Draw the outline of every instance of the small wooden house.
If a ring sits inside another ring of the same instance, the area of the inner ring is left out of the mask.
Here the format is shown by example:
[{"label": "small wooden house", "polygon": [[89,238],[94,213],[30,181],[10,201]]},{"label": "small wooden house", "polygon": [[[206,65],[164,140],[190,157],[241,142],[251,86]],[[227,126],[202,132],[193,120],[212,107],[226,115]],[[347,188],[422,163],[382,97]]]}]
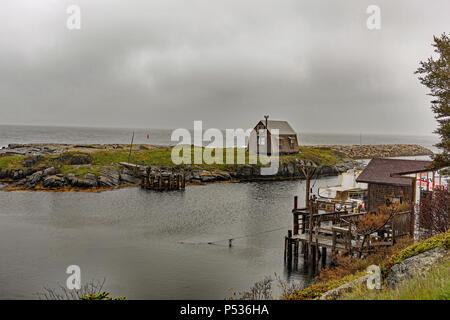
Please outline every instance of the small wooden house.
[{"label": "small wooden house", "polygon": [[399,159],[373,158],[355,181],[368,184],[368,192],[366,204],[367,211],[377,211],[380,206],[387,205],[398,202],[400,203],[407,202],[415,203],[417,198],[416,195],[416,178],[408,176],[401,176],[408,173],[427,171],[427,167],[431,164],[431,161],[407,160]]},{"label": "small wooden house", "polygon": [[[267,153],[269,155],[276,153],[276,146],[278,145],[279,154],[294,154],[299,152],[299,146],[296,132],[294,130],[287,121],[273,120],[268,120],[268,116],[265,116],[265,120],[260,120],[256,125],[252,131],[249,138],[248,147],[249,152],[252,152],[258,154],[262,153],[263,154]],[[278,141],[274,140],[272,133],[275,129],[278,130]]]}]

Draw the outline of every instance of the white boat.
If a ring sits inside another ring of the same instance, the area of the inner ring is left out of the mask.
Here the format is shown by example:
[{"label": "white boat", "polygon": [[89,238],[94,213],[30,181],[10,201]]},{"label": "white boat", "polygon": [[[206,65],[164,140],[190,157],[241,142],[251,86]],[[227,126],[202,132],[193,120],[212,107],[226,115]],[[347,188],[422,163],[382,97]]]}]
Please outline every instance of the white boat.
[{"label": "white boat", "polygon": [[360,170],[350,170],[345,172],[340,175],[340,184],[336,186],[324,187],[319,187],[318,192],[319,199],[323,200],[325,199],[331,201],[338,201],[343,203],[356,202],[356,206],[364,202],[364,198],[367,193],[367,183],[360,183],[356,182],[357,178],[362,171]]}]

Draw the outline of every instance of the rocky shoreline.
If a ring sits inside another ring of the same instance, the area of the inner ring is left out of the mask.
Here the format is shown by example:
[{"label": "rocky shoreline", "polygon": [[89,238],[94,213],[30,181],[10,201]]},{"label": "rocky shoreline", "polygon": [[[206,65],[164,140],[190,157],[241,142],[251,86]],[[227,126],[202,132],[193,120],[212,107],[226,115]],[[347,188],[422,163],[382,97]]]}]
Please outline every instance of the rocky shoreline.
[{"label": "rocky shoreline", "polygon": [[[98,165],[94,163],[91,156],[92,152],[122,150],[126,150],[130,146],[118,145],[75,145],[53,144],[14,144],[0,150],[0,159],[14,159],[18,164],[15,168],[5,167],[0,169],[0,190],[8,191],[19,190],[52,191],[101,191],[122,187],[139,185],[143,176],[148,168],[154,171],[171,172],[182,170],[185,175],[187,184],[200,184],[218,182],[236,182],[264,180],[304,179],[304,175],[301,169],[303,165],[312,165],[310,161],[294,158],[281,158],[278,173],[272,176],[261,175],[261,165],[230,165],[224,170],[199,168],[193,165],[186,165],[182,167],[152,166],[129,165],[116,163]],[[318,149],[330,149],[343,155],[338,162],[331,165],[322,165],[315,178],[327,176],[337,175],[350,169],[361,167],[361,163],[354,160],[356,158],[355,152],[362,146],[319,146]],[[389,145],[383,149],[378,146],[364,146],[363,158],[369,155],[392,154],[397,151],[404,155],[430,154],[429,150],[420,146],[412,145]],[[137,150],[169,150],[169,147],[163,146],[138,145],[133,148]]]},{"label": "rocky shoreline", "polygon": [[339,145],[317,146],[319,148],[327,148],[344,154],[353,159],[365,159],[376,158],[391,157],[412,156],[416,156],[433,155],[432,151],[420,145],[414,144],[380,144],[376,145]]}]

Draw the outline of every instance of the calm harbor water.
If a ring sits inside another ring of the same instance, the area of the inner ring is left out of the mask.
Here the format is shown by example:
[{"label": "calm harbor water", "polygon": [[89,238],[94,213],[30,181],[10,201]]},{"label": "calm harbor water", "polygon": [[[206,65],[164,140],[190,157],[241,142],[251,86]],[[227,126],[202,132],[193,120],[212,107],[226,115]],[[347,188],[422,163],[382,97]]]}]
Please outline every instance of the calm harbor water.
[{"label": "calm harbor water", "polygon": [[[80,265],[83,281],[106,278],[105,288],[115,296],[121,295],[136,299],[223,299],[231,296],[232,292],[247,289],[255,282],[275,273],[286,279],[304,282],[308,280],[308,271],[301,269],[290,273],[285,269],[283,261],[283,239],[292,222],[291,212],[294,195],[304,196],[304,181],[284,181],[278,182],[231,183],[188,187],[184,192],[156,193],[134,188],[123,189],[99,193],[29,192],[0,192],[0,299],[35,298],[34,293],[43,291],[43,287],[57,287],[66,283],[66,267],[73,264]],[[315,187],[337,184],[337,177],[317,180]],[[243,235],[250,236],[233,241],[233,247],[229,248],[226,239]],[[206,244],[220,240],[215,244]]]},{"label": "calm harbor water", "polygon": [[[311,277],[301,264],[299,271],[291,272],[285,269],[283,262],[283,237],[292,226],[292,208],[294,195],[304,198],[305,189],[304,181],[282,181],[274,182],[230,183],[188,187],[184,192],[154,193],[136,187],[98,193],[30,192],[0,192],[0,299],[36,298],[36,293],[42,292],[44,287],[56,288],[65,284],[68,275],[64,272],[68,266],[75,264],[81,267],[82,282],[106,279],[105,289],[111,292],[113,296],[126,296],[133,299],[223,299],[231,296],[233,292],[245,290],[266,276],[273,276],[275,272],[284,279],[306,283]],[[135,143],[170,144],[170,130],[16,126],[0,126],[0,146],[15,143],[129,143],[132,132],[136,132]],[[360,135],[336,135],[300,134],[301,144],[359,144]],[[387,136],[363,136],[362,143],[418,143],[428,147],[435,143],[435,137]],[[337,176],[316,180],[314,187],[335,185],[339,182]],[[232,249],[228,247],[227,239],[241,236],[248,236],[234,240]]]}]

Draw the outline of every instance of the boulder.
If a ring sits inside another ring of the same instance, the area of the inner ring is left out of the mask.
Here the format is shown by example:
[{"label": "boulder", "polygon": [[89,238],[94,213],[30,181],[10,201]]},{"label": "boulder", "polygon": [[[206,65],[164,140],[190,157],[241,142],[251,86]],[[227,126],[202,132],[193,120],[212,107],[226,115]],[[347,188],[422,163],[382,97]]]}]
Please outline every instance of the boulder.
[{"label": "boulder", "polygon": [[25,177],[24,171],[19,169],[20,170],[13,170],[12,175],[12,177],[10,177],[14,180],[19,180]]},{"label": "boulder", "polygon": [[57,174],[56,173],[56,169],[53,167],[49,167],[51,168],[47,168],[43,171],[43,175],[45,176],[49,176]]},{"label": "boulder", "polygon": [[34,188],[41,180],[43,176],[44,176],[43,171],[38,171],[29,176],[27,178],[26,184],[27,188]]},{"label": "boulder", "polygon": [[83,177],[84,179],[89,180],[97,180],[97,178],[95,174],[90,173],[86,173]]},{"label": "boulder", "polygon": [[80,178],[75,178],[76,180],[75,179],[76,184],[74,185],[75,187],[86,188],[96,188],[98,185],[97,180],[86,179]]},{"label": "boulder", "polygon": [[123,174],[125,173],[121,174],[120,175],[120,181],[124,181],[122,182],[132,184],[137,184],[141,182],[141,179],[140,179],[128,174]]},{"label": "boulder", "polygon": [[400,283],[416,274],[422,275],[438,260],[443,257],[446,253],[445,249],[441,247],[438,247],[431,250],[422,253],[412,257],[408,258],[401,262],[391,267],[390,271],[386,279],[386,283],[390,288],[394,288]]},{"label": "boulder", "polygon": [[353,290],[355,287],[365,282],[369,279],[370,275],[366,275],[346,283],[334,289],[328,291],[323,294],[320,298],[320,300],[334,300],[346,293]]},{"label": "boulder", "polygon": [[65,186],[66,184],[65,178],[54,175],[52,175],[44,178],[43,182],[43,186],[46,187],[56,188]]},{"label": "boulder", "polygon": [[75,165],[90,164],[91,162],[91,158],[89,154],[79,153],[64,153],[60,155],[59,160],[60,161],[67,164],[71,165]]},{"label": "boulder", "polygon": [[201,175],[199,175],[202,182],[213,182],[217,180],[217,177],[215,175],[210,172],[206,171],[203,172],[199,174]]},{"label": "boulder", "polygon": [[103,176],[99,176],[98,181],[98,185],[102,187],[112,187],[117,186],[119,185],[119,181],[118,177],[117,179],[115,178]]},{"label": "boulder", "polygon": [[22,163],[24,167],[31,167],[43,159],[42,155],[38,154],[34,154],[31,156],[27,156],[22,162]]}]

